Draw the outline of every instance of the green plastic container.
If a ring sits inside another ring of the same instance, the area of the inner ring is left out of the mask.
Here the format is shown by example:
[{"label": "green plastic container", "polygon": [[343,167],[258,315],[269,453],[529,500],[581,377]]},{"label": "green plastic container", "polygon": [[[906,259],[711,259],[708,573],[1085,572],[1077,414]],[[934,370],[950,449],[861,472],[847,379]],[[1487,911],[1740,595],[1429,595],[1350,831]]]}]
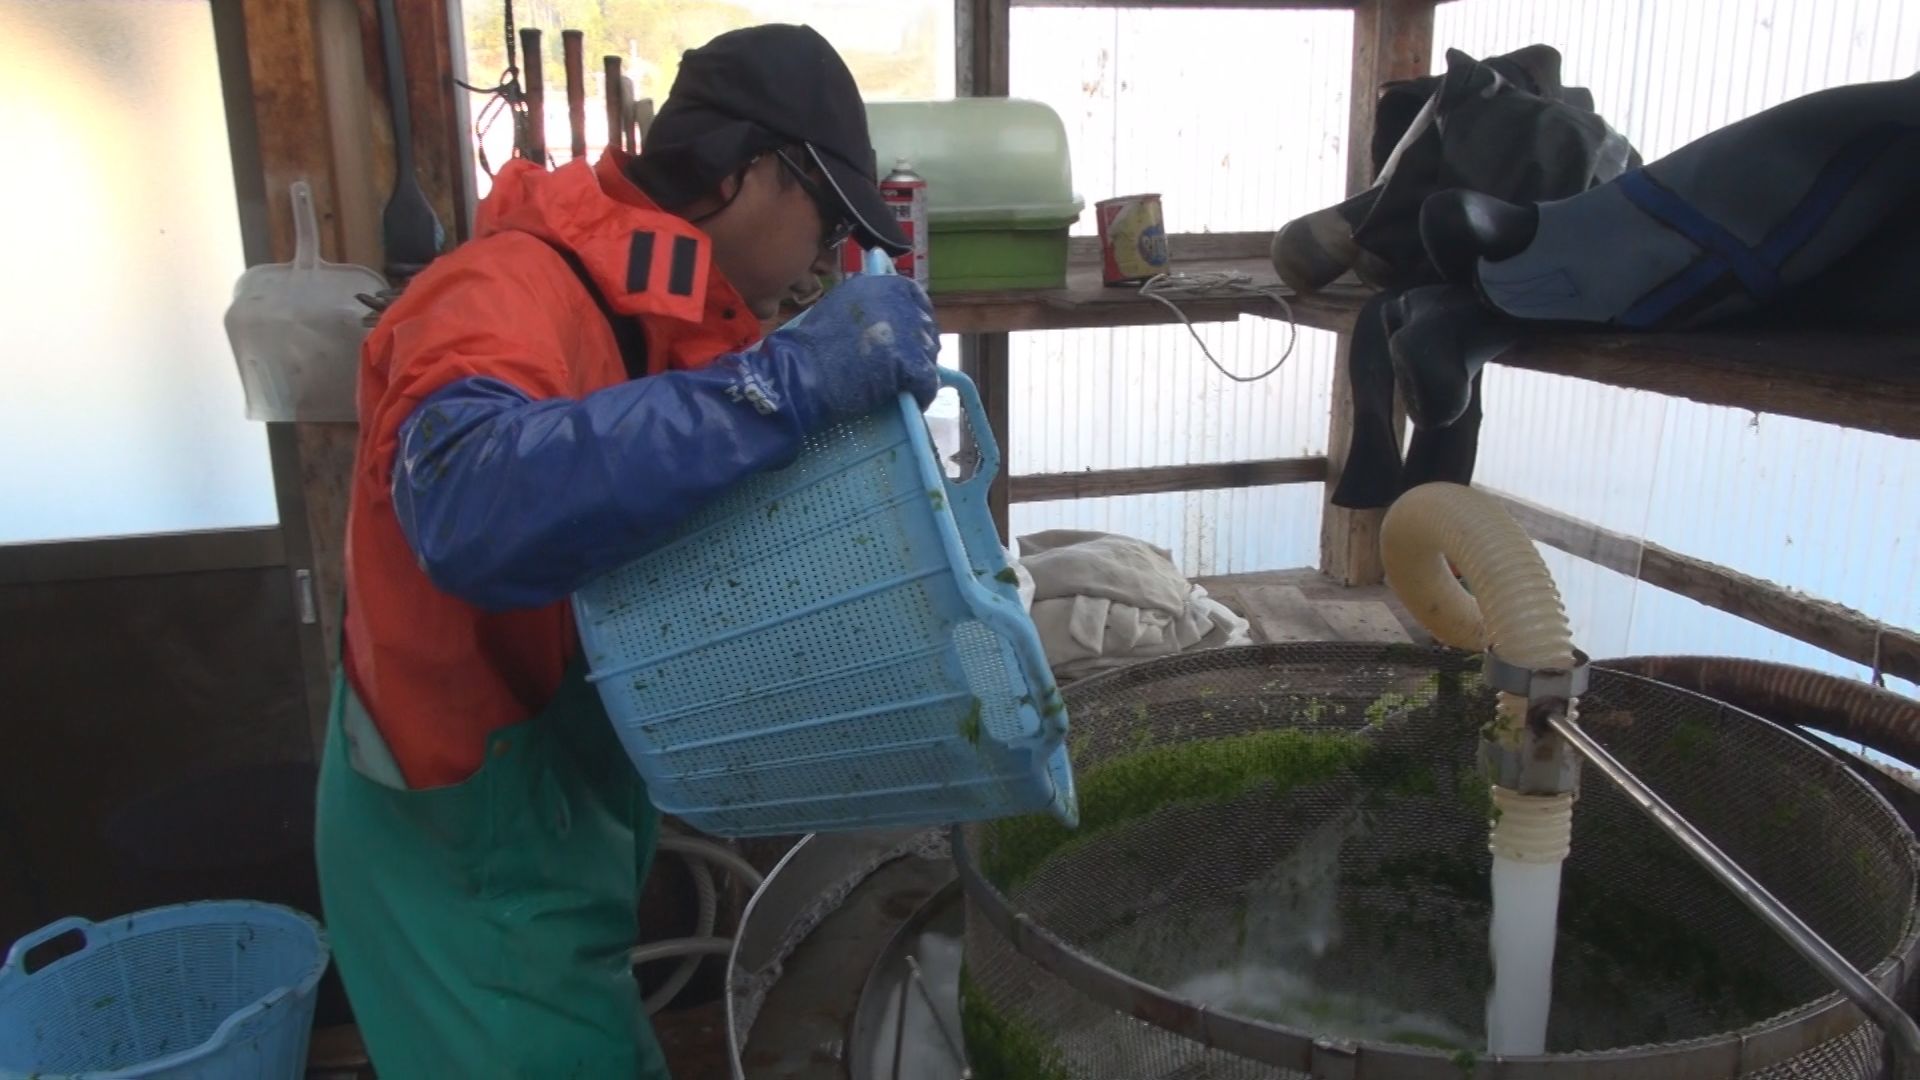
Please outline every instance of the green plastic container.
[{"label": "green plastic container", "polygon": [[867,106],[871,132],[882,176],[902,159],[928,183],[929,288],[932,292],[1060,287],[1066,278],[1068,231],[1084,209],[1084,202],[1073,190],[1065,127],[1050,106],[1026,99],[981,99],[872,103]]}]

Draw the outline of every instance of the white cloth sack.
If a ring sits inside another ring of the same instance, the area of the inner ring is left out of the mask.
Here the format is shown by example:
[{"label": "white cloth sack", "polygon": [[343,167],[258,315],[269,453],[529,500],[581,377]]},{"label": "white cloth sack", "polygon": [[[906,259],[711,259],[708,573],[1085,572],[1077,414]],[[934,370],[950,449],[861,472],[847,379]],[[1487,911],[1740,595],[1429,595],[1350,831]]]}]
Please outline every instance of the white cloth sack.
[{"label": "white cloth sack", "polygon": [[1019,538],[1019,572],[1032,582],[1031,614],[1051,665],[1061,680],[1076,679],[1148,658],[1201,649],[1249,643],[1248,623],[1184,578],[1167,551],[1137,539],[1096,532],[1053,530]]}]

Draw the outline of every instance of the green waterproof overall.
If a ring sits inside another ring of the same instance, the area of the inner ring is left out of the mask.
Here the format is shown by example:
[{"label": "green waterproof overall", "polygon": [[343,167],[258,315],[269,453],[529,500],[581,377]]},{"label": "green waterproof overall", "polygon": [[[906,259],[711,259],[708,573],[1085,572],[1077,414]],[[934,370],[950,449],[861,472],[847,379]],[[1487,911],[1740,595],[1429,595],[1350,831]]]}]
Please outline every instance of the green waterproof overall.
[{"label": "green waterproof overall", "polygon": [[666,1080],[668,1074],[626,957],[637,941],[637,891],[651,864],[659,819],[578,662],[540,715],[492,734],[481,770],[461,784],[409,791],[366,711],[337,674],[318,797],[316,845],[325,922],[360,1032],[381,1079],[588,1078]]}]

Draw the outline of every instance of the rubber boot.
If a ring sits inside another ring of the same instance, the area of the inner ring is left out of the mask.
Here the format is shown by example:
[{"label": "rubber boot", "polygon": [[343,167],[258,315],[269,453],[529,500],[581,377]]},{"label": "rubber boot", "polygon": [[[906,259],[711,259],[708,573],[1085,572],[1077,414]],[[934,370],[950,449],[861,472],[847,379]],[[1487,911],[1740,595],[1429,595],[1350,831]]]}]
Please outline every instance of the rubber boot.
[{"label": "rubber boot", "polygon": [[1420,428],[1445,428],[1460,419],[1468,410],[1473,398],[1472,384],[1482,367],[1518,340],[1518,329],[1485,308],[1470,288],[1444,285],[1407,290],[1383,309],[1389,336],[1389,350],[1395,377],[1411,421]]},{"label": "rubber boot", "polygon": [[[1661,159],[1575,196],[1538,205],[1539,223],[1532,240],[1519,251],[1477,262],[1476,285],[1489,304],[1514,318],[1609,325],[1639,330],[1692,328],[1781,309],[1827,274],[1847,265],[1877,278],[1887,272],[1852,264],[1853,253],[1876,244],[1910,210],[1920,169],[1920,74],[1902,80],[1844,86],[1805,95],[1708,134]],[[1892,317],[1920,322],[1920,306],[1895,301]],[[1908,280],[1887,292],[1912,296],[1920,280]]]},{"label": "rubber boot", "polygon": [[1538,205],[1519,205],[1467,189],[1452,189],[1431,195],[1422,205],[1419,220],[1421,239],[1429,259],[1448,283],[1472,284],[1475,268],[1481,259],[1496,261],[1518,253],[1532,242],[1539,224]]}]

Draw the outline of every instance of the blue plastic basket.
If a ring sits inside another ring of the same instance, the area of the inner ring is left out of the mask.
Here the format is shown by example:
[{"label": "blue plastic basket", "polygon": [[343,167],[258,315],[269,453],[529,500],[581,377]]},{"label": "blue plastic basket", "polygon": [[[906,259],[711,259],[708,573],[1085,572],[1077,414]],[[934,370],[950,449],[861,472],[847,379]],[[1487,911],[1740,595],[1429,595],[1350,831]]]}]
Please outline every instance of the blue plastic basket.
[{"label": "blue plastic basket", "polygon": [[[329,959],[324,932],[314,920],[291,909],[259,902],[198,902],[154,909],[97,924],[78,918],[63,919],[18,940],[0,968],[0,1078],[69,1076],[214,1080],[296,1080],[304,1074],[318,983]],[[37,949],[69,934],[82,940],[78,950],[38,966],[28,962]]]},{"label": "blue plastic basket", "polygon": [[573,603],[592,678],[657,807],[715,835],[743,836],[960,822],[1045,809],[1071,825],[1078,815],[1064,742],[1068,719],[1034,627],[1021,604],[985,498],[999,459],[977,392],[966,377],[947,371],[942,380],[958,393],[979,453],[974,475],[955,482],[944,475],[920,410],[912,400],[810,439],[795,465],[750,479],[701,511],[650,553],[578,593]]}]

